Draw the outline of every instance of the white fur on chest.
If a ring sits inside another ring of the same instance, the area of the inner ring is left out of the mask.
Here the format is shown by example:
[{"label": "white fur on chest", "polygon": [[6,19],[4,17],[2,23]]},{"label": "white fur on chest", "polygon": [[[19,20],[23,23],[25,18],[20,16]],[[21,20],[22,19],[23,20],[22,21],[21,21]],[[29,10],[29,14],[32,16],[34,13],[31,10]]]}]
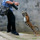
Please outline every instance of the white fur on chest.
[{"label": "white fur on chest", "polygon": [[24,18],[24,22],[26,22],[27,21],[25,17]]}]

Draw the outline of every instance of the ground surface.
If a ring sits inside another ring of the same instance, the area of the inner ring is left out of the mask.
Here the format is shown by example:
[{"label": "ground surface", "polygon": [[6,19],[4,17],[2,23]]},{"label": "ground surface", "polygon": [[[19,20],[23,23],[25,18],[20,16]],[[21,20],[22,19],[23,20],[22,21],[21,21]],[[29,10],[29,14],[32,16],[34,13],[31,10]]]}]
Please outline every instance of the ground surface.
[{"label": "ground surface", "polygon": [[0,40],[40,40],[40,36],[36,36],[33,34],[21,33],[19,33],[19,36],[9,33],[5,32],[1,32],[0,30]]}]

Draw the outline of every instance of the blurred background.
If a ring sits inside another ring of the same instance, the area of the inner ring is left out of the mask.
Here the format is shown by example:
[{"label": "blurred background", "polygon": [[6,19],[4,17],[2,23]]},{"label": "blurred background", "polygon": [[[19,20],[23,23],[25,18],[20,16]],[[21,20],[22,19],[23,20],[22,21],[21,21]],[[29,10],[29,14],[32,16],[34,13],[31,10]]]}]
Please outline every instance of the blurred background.
[{"label": "blurred background", "polygon": [[[35,26],[39,27],[39,32],[40,30],[40,0],[13,0],[19,2],[21,4],[17,7],[20,9],[16,10],[13,8],[13,12],[16,18],[16,30],[20,32],[31,32],[32,31],[29,26],[26,25],[23,20],[22,11],[26,11],[28,14],[30,18],[31,23]],[[7,26],[7,22],[8,24],[7,20],[7,16],[1,16],[0,14],[0,30],[7,30],[7,27],[6,29]],[[3,0],[0,0],[0,6],[2,1]]]}]

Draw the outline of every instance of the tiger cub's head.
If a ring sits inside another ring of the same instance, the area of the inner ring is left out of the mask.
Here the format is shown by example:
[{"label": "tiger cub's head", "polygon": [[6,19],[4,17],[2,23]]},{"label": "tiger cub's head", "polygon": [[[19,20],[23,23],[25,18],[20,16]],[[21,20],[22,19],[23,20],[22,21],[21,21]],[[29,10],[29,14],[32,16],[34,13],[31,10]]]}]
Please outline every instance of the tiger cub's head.
[{"label": "tiger cub's head", "polygon": [[22,11],[22,13],[23,17],[28,16],[27,12],[26,11]]}]

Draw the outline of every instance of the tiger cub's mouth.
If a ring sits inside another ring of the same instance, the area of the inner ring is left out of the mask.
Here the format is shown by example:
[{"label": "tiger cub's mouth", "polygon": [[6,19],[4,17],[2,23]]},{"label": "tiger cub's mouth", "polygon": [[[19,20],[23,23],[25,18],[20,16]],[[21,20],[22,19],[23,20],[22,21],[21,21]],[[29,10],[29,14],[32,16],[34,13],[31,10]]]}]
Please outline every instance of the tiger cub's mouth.
[{"label": "tiger cub's mouth", "polygon": [[24,18],[24,22],[26,22],[27,21],[25,16]]}]

